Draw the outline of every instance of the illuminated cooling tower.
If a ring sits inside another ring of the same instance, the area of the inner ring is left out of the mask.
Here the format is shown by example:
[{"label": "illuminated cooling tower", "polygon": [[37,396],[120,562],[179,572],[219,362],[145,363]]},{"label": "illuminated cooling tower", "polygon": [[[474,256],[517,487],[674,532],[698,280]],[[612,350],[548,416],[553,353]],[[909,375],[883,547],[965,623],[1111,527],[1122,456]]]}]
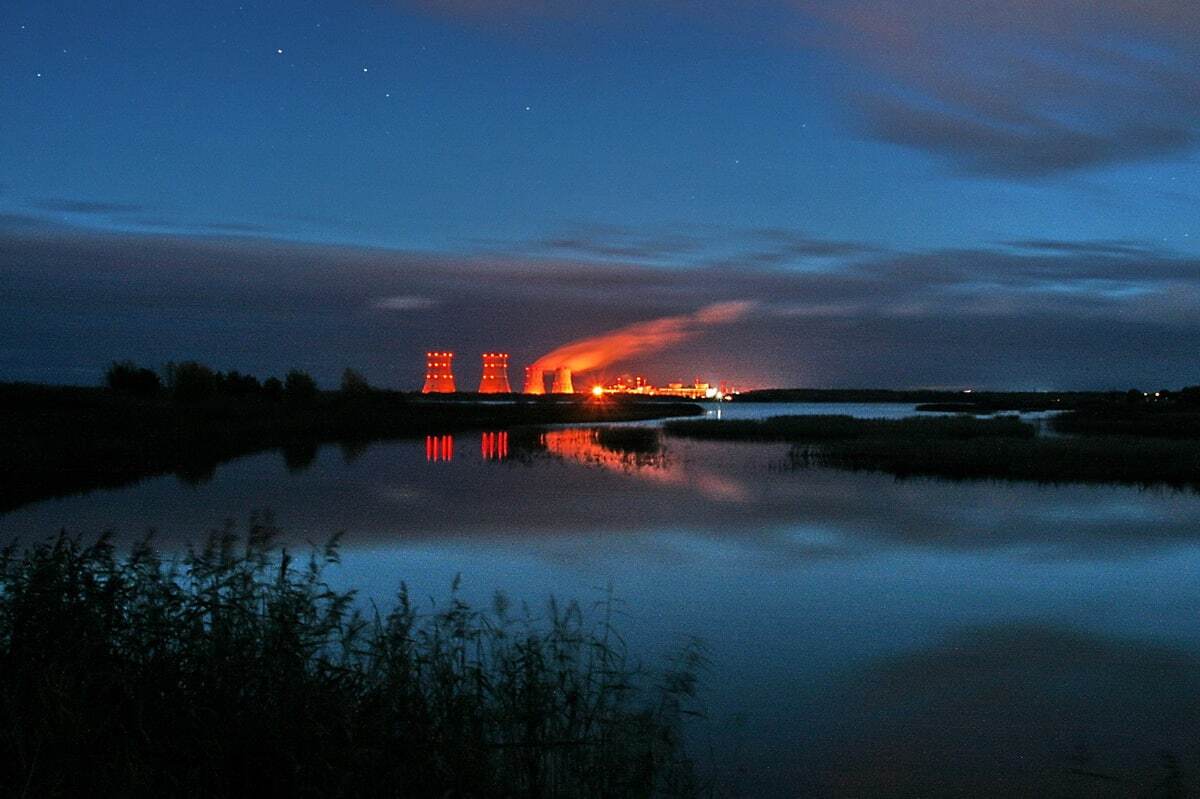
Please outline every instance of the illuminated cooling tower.
[{"label": "illuminated cooling tower", "polygon": [[529,394],[545,394],[544,373],[542,369],[534,367],[525,367],[525,374],[524,393]]},{"label": "illuminated cooling tower", "polygon": [[482,358],[483,368],[479,388],[479,393],[511,393],[508,377],[508,361],[509,357],[507,353],[483,353]]},{"label": "illuminated cooling tower", "polygon": [[568,394],[573,393],[572,376],[571,370],[565,367],[561,367],[555,371],[552,386],[551,393],[564,393]]},{"label": "illuminated cooling tower", "polygon": [[451,393],[456,391],[452,367],[454,352],[427,352],[427,360],[425,380],[422,393]]}]

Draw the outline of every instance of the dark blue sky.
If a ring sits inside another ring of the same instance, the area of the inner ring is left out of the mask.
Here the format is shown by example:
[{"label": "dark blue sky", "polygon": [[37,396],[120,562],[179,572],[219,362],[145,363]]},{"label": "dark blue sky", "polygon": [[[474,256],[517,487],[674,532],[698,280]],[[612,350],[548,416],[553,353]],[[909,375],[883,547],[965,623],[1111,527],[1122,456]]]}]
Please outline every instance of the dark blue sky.
[{"label": "dark blue sky", "polygon": [[455,348],[470,383],[477,351],[504,348],[527,362],[564,341],[641,319],[691,312],[711,301],[756,302],[747,319],[628,366],[660,380],[701,376],[764,384],[1092,387],[1200,382],[1200,162],[1200,9],[1169,0],[1012,0],[633,2],[434,0],[415,2],[291,2],[6,3],[0,12],[0,378],[92,382],[112,357],[205,359],[219,366],[268,372],[299,364],[330,381],[344,364],[358,365],[375,381],[405,387],[420,381],[419,354],[429,347]]}]

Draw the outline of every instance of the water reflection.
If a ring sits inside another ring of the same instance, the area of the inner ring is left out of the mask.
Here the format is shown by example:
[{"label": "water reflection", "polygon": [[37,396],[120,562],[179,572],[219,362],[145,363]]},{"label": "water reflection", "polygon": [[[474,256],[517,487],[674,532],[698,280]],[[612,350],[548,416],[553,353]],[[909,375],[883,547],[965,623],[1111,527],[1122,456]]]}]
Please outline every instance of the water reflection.
[{"label": "water reflection", "polygon": [[454,460],[454,437],[450,435],[428,435],[425,440],[425,459],[429,462],[448,462]]},{"label": "water reflection", "polygon": [[[549,595],[587,600],[609,583],[624,602],[623,631],[632,650],[652,658],[691,634],[705,637],[712,666],[705,680],[713,733],[698,749],[734,769],[734,795],[1095,795],[1128,793],[1159,778],[1156,750],[1166,749],[1195,760],[1195,731],[1200,724],[1200,636],[1194,613],[1200,602],[1200,495],[1163,489],[980,481],[959,483],[820,469],[792,472],[771,467],[786,456],[787,446],[660,439],[657,429],[611,428],[458,434],[249,457],[223,465],[199,488],[161,477],[121,489],[37,503],[0,517],[0,532],[29,540],[57,531],[119,530],[133,539],[155,526],[163,548],[179,547],[229,517],[268,507],[293,541],[318,540],[345,529],[341,581],[385,607],[403,579],[416,597],[439,596],[460,573],[466,599],[484,606],[498,588],[535,607]],[[1094,783],[1070,770],[1075,764],[1118,781]]]},{"label": "water reflection", "polygon": [[301,441],[289,444],[282,449],[282,453],[287,471],[292,474],[302,473],[311,467],[317,456],[318,446],[315,442]]},{"label": "water reflection", "polygon": [[539,444],[546,452],[558,457],[607,469],[653,477],[669,467],[666,456],[660,445],[657,431],[646,429],[629,428],[612,430],[592,429],[570,429],[550,431],[539,435]]},{"label": "water reflection", "polygon": [[807,775],[793,774],[779,783],[819,775],[820,790],[855,796],[1074,796],[1185,795],[1181,792],[1156,791],[1170,775],[1162,754],[1181,759],[1185,775],[1196,767],[1195,735],[1200,714],[1200,661],[1195,652],[1137,637],[1100,635],[1058,625],[1005,623],[959,630],[925,649],[877,659],[865,668],[848,671],[831,690],[830,700],[839,706],[827,735],[801,756]]},{"label": "water reflection", "polygon": [[487,461],[500,461],[508,459],[509,445],[509,431],[499,431],[497,432],[484,432],[481,436],[481,457]]}]

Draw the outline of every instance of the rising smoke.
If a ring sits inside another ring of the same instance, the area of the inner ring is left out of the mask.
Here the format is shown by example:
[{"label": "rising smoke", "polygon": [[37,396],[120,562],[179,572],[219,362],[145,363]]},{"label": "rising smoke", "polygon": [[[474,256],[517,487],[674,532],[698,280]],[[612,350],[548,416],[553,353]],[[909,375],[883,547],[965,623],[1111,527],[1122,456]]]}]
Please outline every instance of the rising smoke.
[{"label": "rising smoke", "polygon": [[744,317],[755,305],[751,301],[731,301],[708,305],[691,314],[667,317],[636,323],[593,337],[569,343],[538,358],[528,369],[531,383],[540,381],[546,371],[565,370],[572,372],[585,372],[599,369],[623,360],[659,351],[692,338],[708,327],[732,323]]}]

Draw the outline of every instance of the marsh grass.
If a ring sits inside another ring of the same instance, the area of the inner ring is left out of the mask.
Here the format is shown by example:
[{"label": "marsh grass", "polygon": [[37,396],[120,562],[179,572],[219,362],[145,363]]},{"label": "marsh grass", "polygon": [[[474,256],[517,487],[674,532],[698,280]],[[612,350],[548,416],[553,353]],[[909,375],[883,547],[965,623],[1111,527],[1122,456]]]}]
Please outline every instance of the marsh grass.
[{"label": "marsh grass", "polygon": [[1163,485],[1179,488],[1200,488],[1200,449],[1193,440],[1131,435],[1038,436],[1036,427],[1015,417],[914,417],[896,420],[860,419],[847,416],[783,416],[764,420],[708,421],[669,421],[663,426],[669,435],[728,441],[792,442],[786,465],[792,468],[822,467],[883,472],[903,477],[926,476],[954,479],[1010,479],[1051,483],[1072,482],[1120,483],[1146,486]]},{"label": "marsh grass", "polygon": [[596,428],[596,441],[602,447],[614,452],[639,455],[656,455],[662,450],[661,432],[653,427],[626,426],[624,427],[610,426]]},{"label": "marsh grass", "polygon": [[968,416],[932,417],[912,417],[901,419],[865,419],[842,415],[793,415],[757,420],[668,420],[663,426],[668,435],[710,440],[804,442],[873,439],[900,442],[906,440],[917,442],[931,439],[950,440],[966,440],[980,438],[1034,438],[1037,429],[1013,415],[982,419]]},{"label": "marsh grass", "polygon": [[1049,421],[1055,431],[1067,434],[1133,436],[1173,439],[1192,439],[1193,445],[1200,436],[1200,412],[1193,407],[1188,408],[1149,406],[1124,407],[1120,406],[1104,406],[1058,414]]},{"label": "marsh grass", "polygon": [[793,445],[787,461],[795,469],[816,466],[885,472],[902,477],[927,476],[954,479],[994,479],[1025,480],[1048,483],[1079,482],[1110,483],[1200,489],[1200,449],[1188,442],[1132,437],[1107,436],[1103,437],[1005,438],[1001,437],[952,440],[903,441],[872,439]]},{"label": "marsh grass", "polygon": [[228,528],[177,560],[166,560],[146,543],[121,556],[107,537],[91,543],[65,536],[21,550],[10,546],[0,557],[0,791],[11,796],[439,796],[607,797],[692,795],[700,790],[681,745],[682,723],[694,710],[699,651],[691,646],[657,676],[632,664],[614,627],[612,599],[587,614],[576,604],[550,604],[543,616],[515,613],[501,594],[487,612],[470,607],[453,590],[447,604],[422,614],[402,586],[391,609],[360,614],[353,592],[337,592],[325,581],[324,569],[338,561],[337,541],[299,561],[277,545],[274,527],[258,520],[242,538]]}]

